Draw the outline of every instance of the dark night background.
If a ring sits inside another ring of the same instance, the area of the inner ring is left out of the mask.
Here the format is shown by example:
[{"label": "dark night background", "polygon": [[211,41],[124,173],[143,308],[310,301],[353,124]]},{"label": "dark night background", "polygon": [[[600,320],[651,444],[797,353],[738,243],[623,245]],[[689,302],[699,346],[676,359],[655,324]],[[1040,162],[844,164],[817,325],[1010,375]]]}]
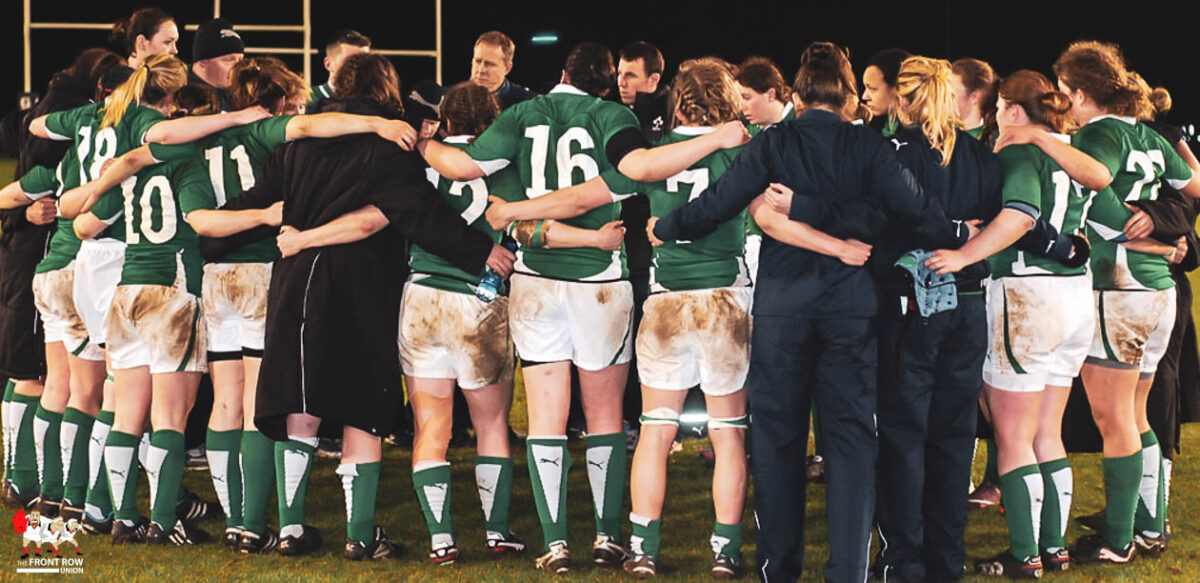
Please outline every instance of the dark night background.
[{"label": "dark night background", "polygon": [[[683,58],[713,54],[735,62],[755,53],[773,58],[790,81],[803,47],[812,40],[830,40],[849,47],[858,74],[864,61],[877,50],[898,45],[914,53],[951,59],[967,56],[988,60],[1001,75],[1025,67],[1048,73],[1055,58],[1072,40],[1091,38],[1120,43],[1130,65],[1152,84],[1166,86],[1174,96],[1175,110],[1168,119],[1176,123],[1200,125],[1200,84],[1196,80],[1195,43],[1190,39],[1197,24],[1167,3],[1135,4],[1113,9],[1099,2],[1042,0],[984,3],[953,1],[873,4],[858,2],[787,2],[771,0],[748,2],[474,2],[443,0],[444,82],[466,80],[474,37],[494,28],[508,33],[518,44],[512,80],[540,90],[557,80],[563,57],[576,42],[592,39],[616,49],[636,39],[657,44],[666,56],[668,75]],[[319,47],[336,28],[352,27],[371,37],[379,49],[432,49],[434,44],[432,0],[405,0],[385,4],[361,0],[311,0],[315,47]],[[106,34],[99,31],[33,31],[33,89],[41,92],[53,72],[66,66],[81,49],[105,43]],[[147,2],[59,2],[32,0],[34,21],[110,21],[127,15]],[[19,4],[13,0],[5,11],[3,42],[12,56],[0,75],[0,110],[13,107],[21,86],[22,35]],[[240,24],[300,24],[300,1],[240,2],[222,1],[222,15]],[[159,2],[181,25],[198,23],[212,16],[211,1]],[[395,62],[406,86],[435,74],[432,58],[396,58]],[[242,32],[248,46],[297,46],[300,34]],[[533,46],[529,40],[535,32],[556,32],[560,42],[550,46]],[[192,33],[183,31],[179,55],[190,62]],[[313,83],[323,82],[326,76],[318,55],[313,64]],[[300,56],[284,59],[300,71]],[[1159,12],[1139,12],[1137,6],[1154,6]]]}]

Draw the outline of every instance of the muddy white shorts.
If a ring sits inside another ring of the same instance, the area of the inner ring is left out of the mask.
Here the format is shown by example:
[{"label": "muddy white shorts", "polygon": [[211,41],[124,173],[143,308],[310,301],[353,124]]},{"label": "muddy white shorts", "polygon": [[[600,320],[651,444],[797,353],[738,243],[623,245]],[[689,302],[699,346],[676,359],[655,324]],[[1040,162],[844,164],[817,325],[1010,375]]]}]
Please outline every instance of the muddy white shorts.
[{"label": "muddy white shorts", "polygon": [[404,288],[401,310],[398,342],[401,365],[405,375],[429,379],[455,379],[462,389],[470,390],[512,379],[514,359],[508,320],[508,298],[501,296],[489,303],[482,302],[473,295],[437,289],[429,286],[407,283]]},{"label": "muddy white shorts", "polygon": [[94,361],[103,360],[103,351],[89,340],[87,329],[75,308],[74,291],[75,265],[73,261],[64,268],[35,274],[32,283],[35,302],[44,326],[46,343],[63,342],[67,351],[81,358]]},{"label": "muddy white shorts", "polygon": [[742,390],[745,386],[750,357],[750,309],[754,290],[748,286],[711,289],[667,292],[650,295],[643,306],[643,314],[636,341],[638,373],[641,383],[654,389],[673,390],[686,390],[698,384],[706,395],[723,396]]},{"label": "muddy white shorts", "polygon": [[544,363],[569,360],[583,370],[598,371],[610,366],[629,362],[632,356],[632,287],[628,281],[597,283],[563,281],[514,273],[512,277],[509,305],[510,326],[517,353],[525,361]]},{"label": "muddy white shorts", "polygon": [[1138,368],[1144,378],[1153,375],[1166,350],[1175,321],[1176,307],[1176,292],[1173,287],[1165,290],[1149,291],[1098,290],[1094,292],[1096,313],[1098,319],[1088,360],[1099,360],[1129,368]]},{"label": "muddy white shorts", "polygon": [[207,372],[206,359],[206,344],[200,299],[187,292],[181,276],[172,287],[157,285],[122,285],[114,292],[112,309],[109,316],[108,347],[112,369],[119,370],[148,366],[152,375],[176,372]]},{"label": "muddy white shorts", "polygon": [[107,327],[107,318],[112,302],[113,294],[120,280],[126,244],[112,239],[83,241],[75,260],[74,299],[77,310],[86,328],[92,343],[102,345],[106,343]]},{"label": "muddy white shorts", "polygon": [[273,263],[215,263],[205,265],[202,288],[203,311],[209,352],[226,356],[261,356],[264,345],[267,299]]},{"label": "muddy white shorts", "polygon": [[1047,276],[1007,277],[988,281],[986,285],[989,344],[983,368],[983,381],[996,389],[1017,392],[1042,391],[1047,386],[1069,387],[1086,359],[1095,329],[1095,317],[1092,305],[1091,276],[1086,274],[1066,277]]}]

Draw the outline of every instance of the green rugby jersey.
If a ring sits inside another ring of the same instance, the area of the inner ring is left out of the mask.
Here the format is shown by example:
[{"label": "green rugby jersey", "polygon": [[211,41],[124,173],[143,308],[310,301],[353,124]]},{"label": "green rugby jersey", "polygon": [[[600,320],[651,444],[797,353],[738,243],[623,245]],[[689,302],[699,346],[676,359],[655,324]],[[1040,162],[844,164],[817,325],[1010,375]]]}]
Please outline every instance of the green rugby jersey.
[{"label": "green rugby jersey", "polygon": [[[130,104],[120,122],[114,127],[100,128],[104,113],[104,104],[95,103],[83,107],[49,114],[46,120],[47,129],[55,140],[73,140],[79,165],[79,184],[86,184],[99,176],[106,161],[143,145],[145,133],[156,123],[165,119],[164,115],[155,109],[137,104]],[[123,240],[125,230],[121,223],[114,223],[96,238],[111,238]],[[118,188],[110,192],[119,196]]]},{"label": "green rugby jersey", "polygon": [[[292,116],[275,116],[242,126],[232,127],[207,137],[198,142],[208,174],[211,185],[210,189],[193,188],[179,192],[180,206],[184,215],[193,211],[217,209],[253,186],[264,164],[279,146],[286,142],[286,127]],[[262,263],[275,261],[278,257],[278,249],[274,238],[267,238],[247,244],[223,258],[221,263]]]},{"label": "green rugby jersey", "polygon": [[[1004,207],[1024,212],[1036,220],[1044,216],[1060,233],[1072,234],[1084,227],[1084,221],[1095,194],[1077,186],[1055,161],[1034,145],[1025,144],[1006,147],[999,154],[1004,177],[1002,198]],[[1069,268],[1054,260],[1027,254],[1011,246],[988,258],[992,278],[1038,275],[1070,276],[1086,274],[1087,267]],[[1058,135],[1059,140],[1068,142],[1070,137]]]},{"label": "green rugby jersey", "polygon": [[[53,194],[60,197],[66,184],[78,185],[78,164],[73,149],[68,149],[60,163],[54,170],[39,166],[33,168],[20,179],[21,188],[28,196],[37,199]],[[75,234],[72,220],[58,216],[56,220],[56,230],[50,241],[46,254],[35,268],[35,274],[61,269],[70,264],[77,254],[81,244],[80,239]]]},{"label": "green rugby jersey", "polygon": [[96,218],[108,222],[124,214],[126,228],[125,239],[127,246],[119,285],[152,285],[173,286],[181,267],[185,276],[187,291],[199,297],[201,291],[202,265],[198,236],[183,218],[179,202],[180,194],[193,189],[213,189],[195,145],[165,146],[151,143],[151,152],[160,163],[147,167],[121,185],[121,196],[106,195],[91,209]]},{"label": "green rugby jersey", "polygon": [[[427,177],[442,197],[471,227],[488,235],[494,242],[499,243],[502,235],[491,228],[484,215],[490,194],[509,201],[524,200],[524,188],[515,169],[511,166],[490,176],[466,182],[452,181],[441,176],[431,168],[426,169]],[[410,250],[411,281],[416,284],[453,292],[473,295],[483,273],[470,274],[452,265],[440,257],[414,244]],[[464,150],[470,142],[471,136],[453,136],[445,139],[444,143]]]},{"label": "green rugby jersey", "polygon": [[[792,120],[796,118],[794,105],[790,100],[786,103],[780,123]],[[756,136],[766,128],[757,125],[747,123],[746,126],[747,131],[751,137]],[[769,125],[765,127],[771,127]]]},{"label": "green rugby jersey", "polygon": [[[696,241],[674,241],[654,248],[650,276],[651,292],[678,291],[750,285],[744,257],[747,212],[744,210],[711,233]],[[742,149],[742,148],[719,150],[705,157],[691,167],[663,181],[651,183],[634,182],[615,171],[606,171],[603,176],[613,192],[620,194],[643,193],[649,198],[652,216],[665,217],[677,208],[698,197],[730,167]],[[681,142],[714,131],[712,127],[683,126],[675,128],[671,133],[661,139],[657,145],[666,145]]]},{"label": "green rugby jersey", "polygon": [[1161,256],[1131,252],[1119,244],[1124,238],[1120,230],[1131,213],[1120,201],[1157,200],[1160,179],[1165,179],[1173,188],[1183,188],[1191,178],[1191,170],[1167,141],[1149,127],[1132,119],[1106,115],[1092,120],[1077,131],[1071,144],[1107,166],[1114,178],[1106,190],[1110,193],[1106,198],[1102,191],[1088,216],[1088,233],[1092,244],[1091,263],[1094,289],[1141,289],[1160,290],[1173,287],[1168,261]]},{"label": "green rugby jersey", "polygon": [[[502,112],[495,122],[464,150],[489,175],[513,163],[519,175],[525,198],[535,198],[559,189],[582,183],[612,168],[605,153],[606,144],[613,135],[627,128],[640,131],[638,121],[630,109],[618,103],[603,101],[568,85],[560,84],[547,95],[517,104]],[[541,249],[519,249],[515,272],[573,281],[610,281],[628,278],[623,245],[620,251],[610,251],[593,248]],[[615,202],[562,222],[579,228],[593,230],[620,218],[620,204]]]}]

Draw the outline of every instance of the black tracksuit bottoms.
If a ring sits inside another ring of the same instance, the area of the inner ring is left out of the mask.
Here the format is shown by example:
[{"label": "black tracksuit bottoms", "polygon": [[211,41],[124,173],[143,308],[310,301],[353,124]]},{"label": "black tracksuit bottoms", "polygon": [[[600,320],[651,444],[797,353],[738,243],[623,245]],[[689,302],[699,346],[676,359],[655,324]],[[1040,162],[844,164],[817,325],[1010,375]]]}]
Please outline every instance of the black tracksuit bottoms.
[{"label": "black tracksuit bottoms", "polygon": [[878,493],[875,514],[882,542],[878,567],[888,581],[956,581],[965,574],[967,556],[964,541],[968,495],[982,368],[988,341],[986,303],[982,294],[960,294],[958,308],[923,319],[917,314],[901,315],[899,301],[884,302],[878,322],[879,342],[878,422],[879,432]]},{"label": "black tracksuit bottoms", "polygon": [[824,445],[830,558],[823,573],[827,582],[862,582],[866,577],[875,499],[875,472],[877,449],[875,417],[877,346],[872,318],[814,318],[756,315],[754,319],[749,384],[749,398],[753,428],[752,465],[757,528],[757,575],[762,581],[791,583],[801,576],[804,554],[806,458],[811,405],[814,399],[821,417]]}]

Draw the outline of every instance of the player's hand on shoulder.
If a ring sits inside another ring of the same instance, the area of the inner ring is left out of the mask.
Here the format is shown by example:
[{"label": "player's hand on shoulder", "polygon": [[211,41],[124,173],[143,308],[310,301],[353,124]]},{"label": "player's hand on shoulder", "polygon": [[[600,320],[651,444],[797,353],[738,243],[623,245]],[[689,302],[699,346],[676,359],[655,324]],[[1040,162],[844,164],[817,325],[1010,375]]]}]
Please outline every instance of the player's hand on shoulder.
[{"label": "player's hand on shoulder", "polygon": [[993,150],[998,153],[1004,148],[1009,146],[1016,145],[1033,143],[1045,130],[1037,126],[1030,124],[1031,125],[1011,126],[1006,126],[997,139]]},{"label": "player's hand on shoulder", "polygon": [[716,131],[717,138],[721,148],[725,149],[738,147],[748,142],[751,137],[743,124],[739,121],[732,121],[723,123]]},{"label": "player's hand on shoulder", "polygon": [[260,105],[255,105],[227,115],[232,115],[236,117],[239,123],[243,125],[255,122],[272,116],[271,111]]},{"label": "player's hand on shoulder", "polygon": [[383,124],[378,133],[379,136],[395,143],[402,149],[406,151],[410,151],[414,148],[419,137],[417,132],[411,125],[404,121],[400,120],[387,120]]}]

